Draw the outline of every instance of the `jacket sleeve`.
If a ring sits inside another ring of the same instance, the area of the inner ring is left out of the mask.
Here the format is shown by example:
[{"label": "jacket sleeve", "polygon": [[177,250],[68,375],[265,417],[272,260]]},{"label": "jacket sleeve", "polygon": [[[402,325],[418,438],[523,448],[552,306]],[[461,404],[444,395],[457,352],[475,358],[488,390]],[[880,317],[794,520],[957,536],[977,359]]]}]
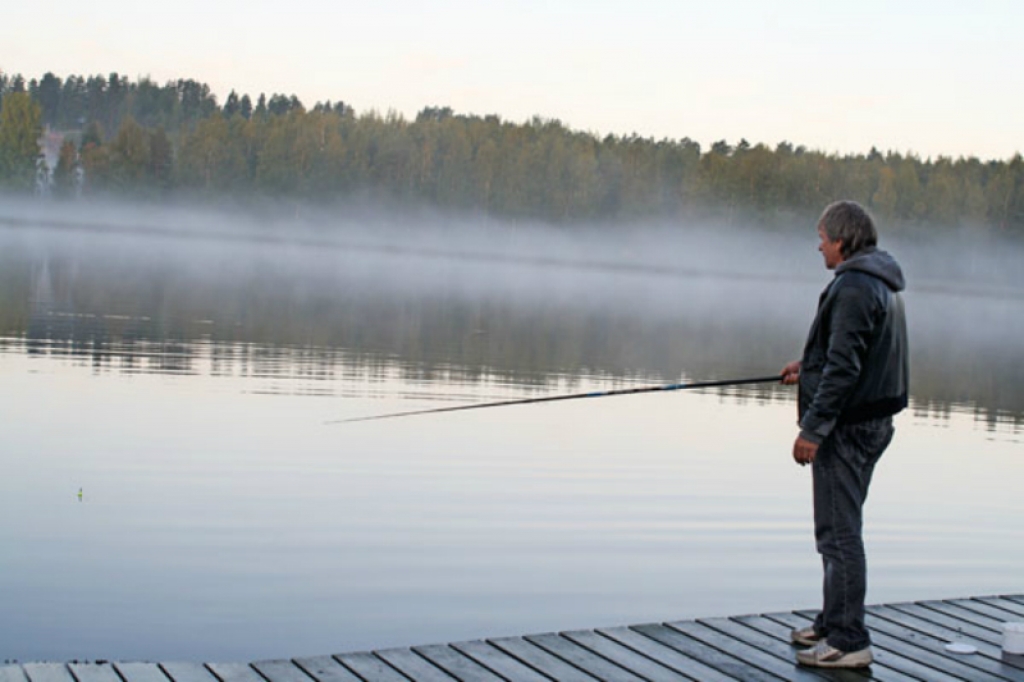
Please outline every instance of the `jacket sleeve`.
[{"label": "jacket sleeve", "polygon": [[860,380],[864,360],[876,326],[871,295],[860,287],[848,285],[839,288],[835,293],[825,360],[816,392],[800,423],[801,437],[819,444],[831,433],[843,408]]}]

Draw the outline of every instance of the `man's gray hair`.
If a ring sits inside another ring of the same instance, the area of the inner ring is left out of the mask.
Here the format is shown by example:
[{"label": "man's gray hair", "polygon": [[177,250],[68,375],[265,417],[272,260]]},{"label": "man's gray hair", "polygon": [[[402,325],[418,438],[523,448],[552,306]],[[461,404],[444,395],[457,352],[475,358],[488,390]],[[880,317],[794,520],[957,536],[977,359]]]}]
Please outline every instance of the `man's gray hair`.
[{"label": "man's gray hair", "polygon": [[854,201],[843,200],[834,202],[827,206],[823,212],[818,224],[823,230],[830,241],[842,240],[841,252],[843,257],[847,258],[866,248],[876,246],[878,238],[877,230],[873,219],[866,209]]}]

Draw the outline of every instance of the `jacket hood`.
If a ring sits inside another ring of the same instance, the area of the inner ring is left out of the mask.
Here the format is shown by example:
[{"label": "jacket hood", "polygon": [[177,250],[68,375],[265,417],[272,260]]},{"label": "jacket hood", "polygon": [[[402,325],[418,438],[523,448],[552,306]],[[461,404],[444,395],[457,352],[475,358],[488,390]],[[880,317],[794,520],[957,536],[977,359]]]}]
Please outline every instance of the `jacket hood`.
[{"label": "jacket hood", "polygon": [[855,254],[838,265],[835,270],[836,276],[847,271],[859,271],[875,276],[883,281],[894,291],[898,292],[905,289],[905,280],[901,268],[896,260],[886,251],[874,247],[870,247]]}]

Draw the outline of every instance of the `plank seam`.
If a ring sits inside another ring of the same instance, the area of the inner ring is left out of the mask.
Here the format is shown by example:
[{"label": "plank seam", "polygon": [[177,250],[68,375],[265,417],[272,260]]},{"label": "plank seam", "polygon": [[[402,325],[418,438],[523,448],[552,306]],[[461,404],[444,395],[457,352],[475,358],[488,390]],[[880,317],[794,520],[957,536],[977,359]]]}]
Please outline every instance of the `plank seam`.
[{"label": "plank seam", "polygon": [[[698,623],[723,635],[734,639],[738,642],[746,646],[751,647],[769,656],[785,663],[795,663],[794,658],[784,656],[756,643],[747,641],[734,635],[733,634],[710,623],[705,620],[697,620]],[[738,626],[750,631],[750,633],[769,638],[781,643],[786,642],[781,638],[775,637],[769,634],[763,632],[740,621],[733,618],[741,618],[746,616],[739,616],[726,619]]]},{"label": "plank seam", "polygon": [[346,670],[363,682],[366,682],[366,679],[353,669],[349,666],[345,665],[345,663],[341,660],[340,655],[334,655],[330,657],[337,663],[345,670]]},{"label": "plank seam", "polygon": [[[981,600],[986,598],[970,598],[969,602],[976,602],[989,608],[997,609],[1005,613],[1010,617],[1009,620],[1016,618],[1024,618],[1021,614],[1016,612],[994,604],[989,604]],[[987,598],[989,599],[999,599],[997,598]]]},{"label": "plank seam", "polygon": [[[415,680],[393,664],[388,661],[376,651],[372,651],[371,655],[385,665],[395,671],[398,675],[414,682]],[[367,679],[366,682],[376,682],[373,680]]]},{"label": "plank seam", "polygon": [[[723,669],[718,665],[710,661],[705,661],[695,657],[664,642],[662,642],[654,637],[631,627],[630,629],[642,636],[681,655],[696,661],[707,667],[711,668],[726,676],[735,679],[741,679],[735,677],[734,673]],[[745,665],[750,665],[730,654],[721,652],[714,647],[709,647],[736,661],[740,664]],[[678,633],[683,636],[700,645],[708,646],[703,643],[683,633]],[[660,623],[661,627],[667,627],[675,632],[679,632],[666,623]],[[765,673],[773,677],[778,677],[770,673]],[[760,668],[756,669],[763,672]]]},{"label": "plank seam", "polygon": [[[485,644],[489,646],[499,653],[508,657],[516,662],[524,665],[529,669],[550,680],[555,679],[509,653],[502,649],[493,645],[490,641],[485,640],[481,640]],[[509,682],[514,682],[489,667],[481,660],[474,656],[469,652],[462,651],[452,644],[448,644],[454,648],[460,653],[491,671],[496,675]]]},{"label": "plank seam", "polygon": [[299,664],[298,659],[292,658],[288,659],[290,663],[313,682],[317,682],[316,678],[306,670],[303,666]]},{"label": "plank seam", "polygon": [[[690,676],[673,668],[665,663],[634,649],[626,644],[617,641],[595,630],[596,631],[589,631],[613,644],[617,645],[625,649],[631,653],[640,657],[671,672],[682,675],[688,679],[695,679]],[[588,651],[607,660],[612,663],[622,667],[622,665],[611,659],[585,644],[566,637],[575,644],[582,647]],[[630,672],[642,678],[646,679],[642,674],[631,669]]]},{"label": "plank seam", "polygon": [[[413,647],[409,649],[412,653],[441,672],[442,674],[446,675],[454,680],[459,680],[456,676],[445,669],[441,666],[430,659]],[[457,654],[461,656],[461,652],[455,650]]]},{"label": "plank seam", "polygon": [[[638,655],[666,668],[691,680],[698,681],[684,671],[680,670],[665,662],[659,660],[648,654],[629,645],[628,643],[617,640],[603,632],[595,630],[595,634],[604,638],[611,642],[619,645]],[[682,652],[666,647],[681,656],[697,663],[696,659]],[[658,645],[665,646],[653,640]]]},{"label": "plank seam", "polygon": [[[963,621],[997,634],[1001,634],[1000,630],[987,625],[968,620],[961,616],[948,614],[923,602],[915,602],[916,605],[933,612],[949,616]],[[944,602],[939,602],[952,609],[961,608],[955,605]],[[969,609],[962,609],[975,616],[983,616]]]},{"label": "plank seam", "polygon": [[157,666],[163,673],[171,682],[176,682],[173,677],[166,669],[164,663],[157,663]]},{"label": "plank seam", "polygon": [[[560,632],[556,635],[571,646],[578,647],[591,654],[605,661],[616,668],[623,670],[642,679],[646,679],[640,674],[597,652],[582,644],[576,642],[565,636],[564,632]],[[598,677],[596,673],[582,669],[582,671],[591,676]],[[566,659],[553,652],[549,652],[561,658]],[[566,662],[572,664],[567,659]]]},{"label": "plank seam", "polygon": [[264,674],[258,669],[254,663],[248,663],[248,667],[255,672],[258,676],[262,678],[268,682],[272,682],[268,676]]},{"label": "plank seam", "polygon": [[[128,682],[128,679],[126,675],[122,673],[119,666],[124,664],[126,662],[120,662],[112,664],[113,666],[123,681]],[[153,665],[159,670],[162,675],[170,681],[168,682],[174,682],[169,676],[163,668],[158,663]]]},{"label": "plank seam", "polygon": [[1005,598],[993,598],[992,601],[997,601],[1003,605],[998,607],[1008,611],[1014,614],[1015,617],[1024,618],[1024,604]]},{"label": "plank seam", "polygon": [[[940,651],[933,650],[926,645],[910,639],[905,639],[899,635],[880,630],[876,630],[886,636],[897,640],[906,647],[915,648],[929,654],[949,659],[955,670],[962,666],[981,675],[990,676],[1003,679],[1009,679],[1003,675],[987,670],[984,666],[989,665],[993,662],[1001,662],[980,652],[975,656],[970,657],[952,658]],[[921,631],[899,623],[893,623],[892,626],[898,629],[903,628],[916,632],[932,640],[949,641],[944,637]],[[915,655],[921,655],[917,652],[910,652]],[[918,658],[911,659],[922,663]],[[876,615],[872,614],[876,618],[883,620]],[[944,671],[953,674],[949,670]]]},{"label": "plank seam", "polygon": [[[541,669],[518,656],[511,651],[503,648],[493,641],[491,640],[485,640],[487,643],[513,658],[547,678],[553,680],[554,682],[558,682],[557,678],[553,677]],[[523,641],[528,643],[529,645],[544,651],[524,638]],[[585,671],[580,671],[586,674]]]},{"label": "plank seam", "polygon": [[[590,672],[562,656],[530,640],[531,635],[527,635],[522,638],[526,642],[544,652],[560,660],[566,664],[578,670],[584,674],[597,679],[602,679],[595,674]],[[561,635],[554,633],[558,638]],[[574,644],[571,641],[567,640],[570,644]]]},{"label": "plank seam", "polygon": [[[964,627],[976,628],[985,632],[987,637],[979,635],[969,635],[974,639],[985,641],[997,646],[998,634],[984,627],[942,612],[924,608],[917,604],[905,604],[901,603],[888,606],[899,614],[915,617],[928,623],[955,630],[961,633],[965,633]],[[950,619],[959,625],[945,625],[941,619]],[[922,608],[926,613],[918,613],[907,609],[915,607]]]},{"label": "plank seam", "polygon": [[460,656],[464,657],[483,668],[497,677],[508,682],[513,682],[500,673],[496,670],[490,667],[483,662],[476,659],[468,653],[461,651],[449,643],[446,647]]},{"label": "plank seam", "polygon": [[[690,639],[710,648],[715,650],[724,655],[732,658],[761,672],[774,677],[778,677],[777,674],[758,665],[748,660],[744,660],[733,653],[713,644],[704,641],[674,626],[667,621],[664,626]],[[699,620],[689,621],[714,630]],[[740,642],[746,646],[750,646],[760,651],[760,649],[746,643]]]},{"label": "plank seam", "polygon": [[[961,637],[979,642],[984,642],[993,646],[995,645],[957,629],[901,610],[894,607],[889,607],[901,616],[912,619],[911,622],[902,622],[890,614],[886,613],[879,613],[873,610],[867,612],[874,617],[925,635],[950,642],[956,640],[929,632],[925,627],[930,627],[953,633],[959,633]],[[922,621],[927,625],[920,625],[913,621]]]},{"label": "plank seam", "polygon": [[[738,638],[731,633],[703,620],[697,620],[698,623],[725,636],[730,637],[742,644],[753,648],[764,654],[784,663],[795,664],[795,659],[791,657],[786,657],[760,645]],[[740,621],[733,619],[745,616],[739,616],[725,619],[745,629],[750,631],[751,634],[755,634],[770,638],[782,643],[784,640],[763,632]],[[768,674],[777,675],[777,673],[759,668]],[[709,644],[708,645],[724,653],[729,653]],[[807,669],[813,674],[817,674],[818,671]],[[758,667],[751,663],[749,663],[754,667]]]},{"label": "plank seam", "polygon": [[[344,669],[350,672],[360,680],[364,682],[375,682],[365,677],[352,667],[345,664],[338,654],[331,657]],[[400,671],[396,669],[385,661],[371,652],[372,655],[382,661],[382,663],[388,667],[393,669],[396,673],[402,677],[409,678]]]}]

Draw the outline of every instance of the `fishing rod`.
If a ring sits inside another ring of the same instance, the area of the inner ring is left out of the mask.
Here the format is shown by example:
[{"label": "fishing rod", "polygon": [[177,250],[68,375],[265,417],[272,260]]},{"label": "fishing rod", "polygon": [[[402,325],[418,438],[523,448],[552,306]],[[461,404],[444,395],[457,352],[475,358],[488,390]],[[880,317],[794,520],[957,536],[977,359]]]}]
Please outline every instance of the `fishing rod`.
[{"label": "fishing rod", "polygon": [[662,391],[733,386],[781,381],[781,374],[767,376],[733,379],[688,382],[583,393],[529,398],[428,409],[415,410],[329,421],[325,424],[348,423],[427,414],[506,406],[519,405],[587,398],[594,398]]}]

